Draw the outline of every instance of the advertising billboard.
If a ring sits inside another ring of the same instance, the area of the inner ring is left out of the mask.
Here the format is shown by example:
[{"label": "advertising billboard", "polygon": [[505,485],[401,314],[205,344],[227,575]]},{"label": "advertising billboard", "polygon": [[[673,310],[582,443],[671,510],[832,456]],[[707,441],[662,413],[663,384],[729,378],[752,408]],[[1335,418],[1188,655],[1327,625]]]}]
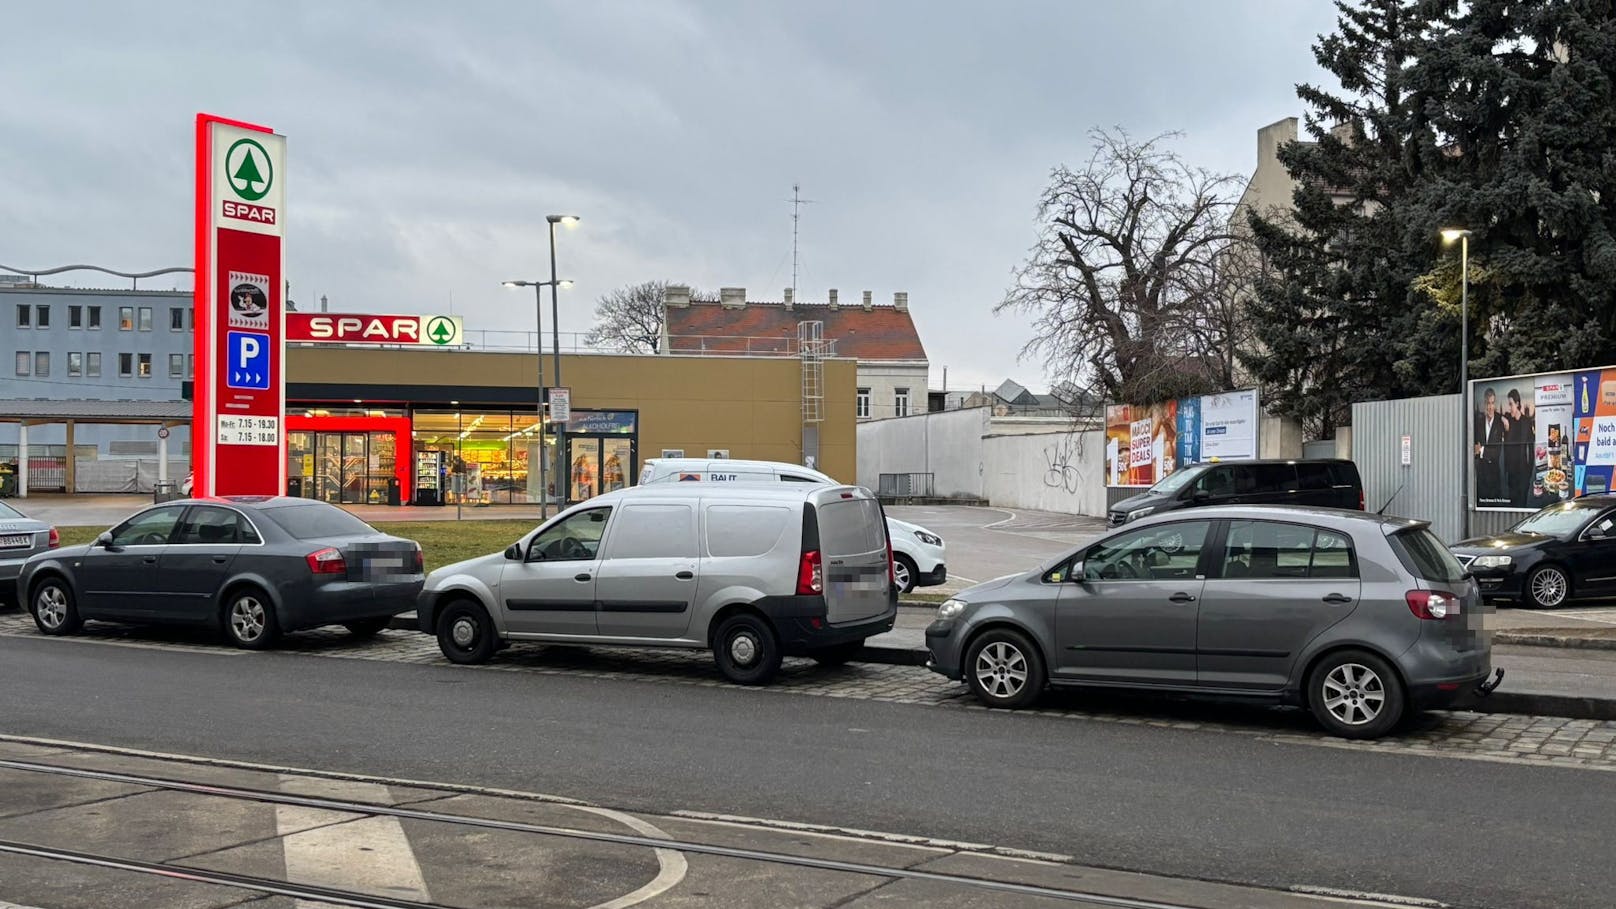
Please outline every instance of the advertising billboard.
[{"label": "advertising billboard", "polygon": [[1258,395],[1254,389],[1239,391],[1173,400],[1147,405],[1111,405],[1106,410],[1106,484],[1115,487],[1149,487],[1181,467],[1213,460],[1257,458]]},{"label": "advertising billboard", "polygon": [[1616,469],[1616,366],[1597,369],[1472,380],[1469,389],[1470,479],[1474,509],[1486,511],[1533,511],[1571,498],[1610,491]]}]

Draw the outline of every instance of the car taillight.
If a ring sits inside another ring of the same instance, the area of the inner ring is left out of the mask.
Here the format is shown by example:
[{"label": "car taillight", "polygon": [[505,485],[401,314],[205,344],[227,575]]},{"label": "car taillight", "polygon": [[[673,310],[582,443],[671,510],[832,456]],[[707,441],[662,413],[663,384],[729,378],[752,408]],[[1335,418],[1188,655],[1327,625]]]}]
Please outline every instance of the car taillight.
[{"label": "car taillight", "polygon": [[412,562],[414,573],[424,573],[424,553],[422,549],[417,547],[413,554]]},{"label": "car taillight", "polygon": [[820,551],[810,550],[802,554],[799,569],[796,594],[800,596],[818,595],[823,593],[823,571]]},{"label": "car taillight", "polygon": [[1420,590],[1411,590],[1404,595],[1410,611],[1417,617],[1423,620],[1440,620],[1460,614],[1461,599],[1455,595],[1444,592]]},{"label": "car taillight", "polygon": [[1366,510],[1366,505],[1364,493],[1360,488],[1358,496],[1359,503],[1358,506],[1358,510],[1362,511]]},{"label": "car taillight", "polygon": [[312,573],[317,574],[345,574],[347,570],[345,560],[340,550],[333,548],[327,548],[306,555],[306,560]]},{"label": "car taillight", "polygon": [[60,533],[56,527],[50,527],[48,534],[48,548],[55,549],[60,546]]},{"label": "car taillight", "polygon": [[895,561],[894,553],[889,538],[887,549],[888,557],[889,585],[896,588]]}]

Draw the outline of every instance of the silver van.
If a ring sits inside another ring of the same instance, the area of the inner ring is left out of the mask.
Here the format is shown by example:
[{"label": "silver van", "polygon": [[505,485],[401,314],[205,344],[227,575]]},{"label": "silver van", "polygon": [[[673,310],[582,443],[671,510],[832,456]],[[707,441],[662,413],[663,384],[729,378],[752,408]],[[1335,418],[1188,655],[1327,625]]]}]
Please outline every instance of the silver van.
[{"label": "silver van", "polygon": [[443,655],[457,663],[485,662],[507,641],[712,649],[719,671],[732,682],[759,686],[773,679],[785,655],[806,655],[828,664],[854,657],[866,638],[892,629],[898,603],[881,504],[867,489],[844,486],[683,486],[676,484],[635,487],[602,495],[575,506],[515,542],[503,552],[439,568],[429,575],[417,609],[420,630],[437,636]]}]

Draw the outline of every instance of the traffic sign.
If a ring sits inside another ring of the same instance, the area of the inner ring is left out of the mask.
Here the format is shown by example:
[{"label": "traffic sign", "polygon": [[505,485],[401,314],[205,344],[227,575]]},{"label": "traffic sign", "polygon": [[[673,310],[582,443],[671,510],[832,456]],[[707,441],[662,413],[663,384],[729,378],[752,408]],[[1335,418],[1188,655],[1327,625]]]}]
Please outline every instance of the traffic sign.
[{"label": "traffic sign", "polygon": [[271,372],[271,340],[268,335],[250,332],[228,331],[226,383],[228,388],[265,390],[269,388]]}]

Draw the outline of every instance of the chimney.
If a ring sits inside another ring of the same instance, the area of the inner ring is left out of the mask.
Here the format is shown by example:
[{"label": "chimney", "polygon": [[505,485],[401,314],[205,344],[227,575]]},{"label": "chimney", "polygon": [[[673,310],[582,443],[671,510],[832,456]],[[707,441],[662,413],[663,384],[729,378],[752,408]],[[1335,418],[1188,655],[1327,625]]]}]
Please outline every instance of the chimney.
[{"label": "chimney", "polygon": [[664,305],[668,307],[687,308],[690,304],[690,287],[685,285],[666,285],[664,292]]},{"label": "chimney", "polygon": [[894,292],[894,308],[900,312],[908,312],[908,296],[907,292]]},{"label": "chimney", "polygon": [[783,297],[785,309],[789,311],[794,308],[794,290],[788,287],[783,289]]},{"label": "chimney", "polygon": [[828,308],[831,310],[839,310],[838,289],[833,288],[828,290]]},{"label": "chimney", "polygon": [[746,291],[744,287],[723,287],[720,292],[720,301],[723,309],[743,309],[746,305]]},{"label": "chimney", "polygon": [[862,309],[867,312],[872,311],[873,307],[871,291],[865,290],[862,294]]}]

